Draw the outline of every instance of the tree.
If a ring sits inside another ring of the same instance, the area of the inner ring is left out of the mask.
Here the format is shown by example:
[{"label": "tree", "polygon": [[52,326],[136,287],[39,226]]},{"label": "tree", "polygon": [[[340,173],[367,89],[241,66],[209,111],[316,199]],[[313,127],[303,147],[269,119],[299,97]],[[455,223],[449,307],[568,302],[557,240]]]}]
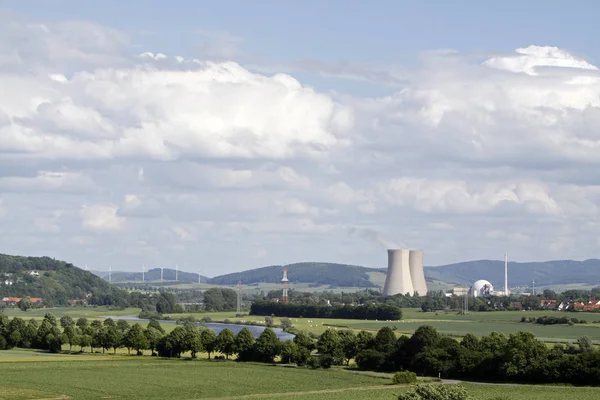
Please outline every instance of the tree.
[{"label": "tree", "polygon": [[258,337],[256,341],[255,347],[257,355],[260,361],[265,362],[273,362],[275,357],[279,355],[281,351],[281,343],[279,339],[271,328],[265,328]]},{"label": "tree", "polygon": [[219,352],[226,355],[226,358],[229,359],[229,356],[233,354],[234,350],[235,336],[231,330],[227,328],[225,328],[218,334],[217,339],[217,348]]},{"label": "tree", "polygon": [[[115,326],[111,326],[105,329],[104,336],[104,345],[107,349],[112,347],[114,355],[116,354],[116,350],[123,345],[124,334],[118,329],[115,324]],[[146,348],[147,346],[143,347]]]},{"label": "tree", "polygon": [[288,363],[288,364],[295,360],[298,349],[298,346],[291,340],[287,340],[281,344],[281,361],[284,363]]},{"label": "tree", "polygon": [[177,304],[175,295],[171,293],[167,292],[161,292],[158,301],[156,305],[156,309],[158,313],[162,314],[173,313],[177,311]]},{"label": "tree", "polygon": [[155,355],[155,351],[157,348],[158,344],[164,335],[159,331],[153,327],[149,327],[144,330],[144,334],[149,344],[149,348],[153,354],[151,355]]},{"label": "tree", "polygon": [[191,351],[191,358],[196,358],[196,353],[202,351],[202,345],[200,333],[196,327],[193,324],[187,323],[184,326],[184,336],[183,351]]},{"label": "tree", "polygon": [[322,355],[327,354],[333,357],[335,365],[339,365],[343,363],[344,355],[341,339],[339,335],[336,331],[331,329],[326,329],[321,335],[318,340],[317,345],[318,352]]},{"label": "tree", "polygon": [[90,347],[90,352],[93,352],[92,343],[92,338],[90,335],[86,334],[81,334],[83,335],[79,335],[77,340],[82,352],[84,347]]},{"label": "tree", "polygon": [[151,318],[147,326],[147,328],[153,328],[157,330],[162,334],[166,333],[165,332],[164,328],[161,325],[159,321],[155,318]]},{"label": "tree", "polygon": [[76,323],[76,324],[79,329],[83,332],[89,325],[87,318],[83,317],[79,317]]},{"label": "tree", "polygon": [[280,324],[283,330],[286,331],[293,327],[291,319],[286,317],[284,317],[280,319]]},{"label": "tree", "polygon": [[386,326],[381,328],[377,333],[375,337],[374,343],[375,345],[375,349],[383,353],[391,353],[396,346],[396,342],[397,340],[395,335],[391,328]]},{"label": "tree", "polygon": [[579,347],[580,352],[585,353],[594,351],[594,347],[591,339],[587,336],[581,336],[577,341],[577,343]]},{"label": "tree", "polygon": [[234,349],[238,356],[238,360],[243,361],[250,361],[254,359],[254,353],[255,339],[251,331],[247,328],[243,328],[237,335],[235,339]]},{"label": "tree", "polygon": [[374,349],[366,349],[357,354],[355,360],[357,365],[359,369],[364,370],[369,370],[376,371],[380,369],[384,365],[385,361],[386,355]]},{"label": "tree", "polygon": [[201,342],[203,343],[204,349],[207,352],[209,360],[211,355],[217,348],[217,337],[214,331],[208,329],[204,329],[201,333]]},{"label": "tree", "polygon": [[106,327],[116,327],[116,325],[115,321],[111,318],[106,318],[103,322],[103,326]]},{"label": "tree", "polygon": [[550,351],[543,342],[536,340],[533,334],[529,332],[517,332],[519,333],[509,335],[508,341],[504,347],[503,357],[504,363],[502,367],[503,372],[508,379],[521,380],[535,382],[538,377],[537,371],[547,360],[548,355]]},{"label": "tree", "polygon": [[20,310],[25,312],[29,309],[31,308],[31,303],[29,299],[25,297],[24,297],[18,302],[18,306]]},{"label": "tree", "polygon": [[60,318],[60,326],[64,329],[68,327],[72,327],[75,326],[75,323],[71,316],[67,315],[65,315]]},{"label": "tree", "polygon": [[293,340],[297,345],[299,347],[301,347],[311,351],[315,348],[315,343],[313,339],[312,339],[306,331],[301,331],[296,334],[296,335]]},{"label": "tree", "polygon": [[29,348],[33,346],[35,342],[37,334],[38,328],[38,322],[32,318],[21,332],[21,345],[25,348]]},{"label": "tree", "polygon": [[124,334],[128,331],[130,326],[128,322],[125,320],[118,320],[116,324],[117,329],[123,334]]},{"label": "tree", "polygon": [[361,331],[357,334],[356,338],[356,342],[358,349],[359,352],[368,349],[372,348],[374,345],[374,337],[372,333],[367,331]]},{"label": "tree", "polygon": [[128,348],[128,352],[131,349],[135,349],[138,355],[141,355],[143,349],[149,348],[149,344],[141,326],[137,322],[129,329],[124,338],[124,345]]},{"label": "tree", "polygon": [[223,292],[218,288],[209,288],[204,292],[204,296],[203,300],[204,306],[207,311],[225,311],[225,300],[223,296]]},{"label": "tree", "polygon": [[347,365],[349,365],[350,360],[354,358],[358,354],[359,350],[358,343],[356,339],[356,336],[352,330],[343,330],[339,332],[340,338],[345,360]]},{"label": "tree", "polygon": [[72,347],[75,343],[76,331],[74,325],[68,325],[64,328],[63,335],[63,342],[69,344],[69,349],[70,353],[72,351]]}]

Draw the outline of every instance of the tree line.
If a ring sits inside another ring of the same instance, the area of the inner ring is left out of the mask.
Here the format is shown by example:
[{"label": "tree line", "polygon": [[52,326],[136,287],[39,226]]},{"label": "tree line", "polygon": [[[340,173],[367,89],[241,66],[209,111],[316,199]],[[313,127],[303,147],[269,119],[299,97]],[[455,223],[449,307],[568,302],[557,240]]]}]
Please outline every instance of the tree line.
[{"label": "tree line", "polygon": [[167,334],[157,320],[150,320],[145,328],[138,323],[130,325],[125,321],[108,319],[88,322],[86,318],[75,320],[65,315],[58,320],[49,312],[40,323],[33,319],[26,322],[17,316],[11,320],[0,314],[0,350],[13,347],[36,348],[58,353],[64,345],[79,347],[80,351],[100,349],[104,352],[124,348],[141,356],[146,349],[161,357],[180,357],[187,352],[193,359],[200,353],[207,353],[208,357],[218,351],[220,358],[273,363],[278,357],[281,363],[294,363],[300,366],[329,368],[333,365],[349,364],[353,359],[359,369],[378,371],[411,371],[423,376],[439,376],[465,380],[531,383],[561,383],[579,385],[597,385],[600,380],[600,351],[595,349],[590,339],[582,336],[574,345],[555,344],[551,349],[529,332],[520,332],[506,336],[495,332],[480,338],[468,333],[461,341],[440,334],[430,326],[420,326],[413,335],[396,337],[394,330],[386,326],[376,332],[328,329],[315,339],[302,330],[293,339],[281,342],[272,329],[266,327],[257,338],[245,327],[236,336],[230,329],[224,329],[218,334],[188,320]]},{"label": "tree line", "polygon": [[[386,327],[381,329],[368,345],[360,348],[355,360],[359,368],[367,370],[388,371],[409,370],[421,375],[460,379],[483,381],[516,382],[523,383],[561,383],[579,385],[597,385],[600,380],[600,352],[594,348],[590,339],[586,337],[580,338],[577,343],[566,346],[558,344],[551,348],[528,332],[520,332],[507,336],[495,333],[479,338],[472,334],[467,334],[460,342],[450,337],[442,335],[430,326],[421,326],[410,336],[396,337],[391,329]],[[341,357],[344,346],[340,343],[337,350]]]},{"label": "tree line", "polygon": [[309,304],[305,305],[287,304],[270,301],[255,301],[251,306],[250,311],[250,315],[257,315],[264,316],[271,315],[279,317],[312,318],[356,319],[369,320],[400,320],[402,317],[402,310],[398,307],[385,304],[369,304],[354,306],[347,305],[325,306]]}]

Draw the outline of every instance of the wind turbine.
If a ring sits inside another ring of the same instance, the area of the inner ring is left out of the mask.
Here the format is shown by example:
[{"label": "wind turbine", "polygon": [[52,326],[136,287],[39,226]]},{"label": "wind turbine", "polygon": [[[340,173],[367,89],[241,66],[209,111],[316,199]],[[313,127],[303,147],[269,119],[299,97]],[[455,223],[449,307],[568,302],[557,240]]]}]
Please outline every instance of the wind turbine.
[{"label": "wind turbine", "polygon": [[145,280],[145,265],[143,265],[142,268],[142,282],[146,281]]},{"label": "wind turbine", "polygon": [[111,276],[112,268],[109,264],[109,282],[111,282]]},{"label": "wind turbine", "polygon": [[175,281],[178,281],[178,264],[176,264],[175,269]]},{"label": "wind turbine", "polygon": [[160,278],[162,282],[163,280],[163,268],[161,265],[160,269],[161,267],[161,273]]}]

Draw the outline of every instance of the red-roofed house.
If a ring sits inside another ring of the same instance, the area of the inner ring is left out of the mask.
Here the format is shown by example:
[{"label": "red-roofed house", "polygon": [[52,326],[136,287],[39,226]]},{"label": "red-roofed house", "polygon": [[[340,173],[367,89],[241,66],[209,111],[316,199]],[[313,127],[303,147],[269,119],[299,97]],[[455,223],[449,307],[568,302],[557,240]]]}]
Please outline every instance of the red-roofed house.
[{"label": "red-roofed house", "polygon": [[4,297],[3,299],[2,297],[2,302],[3,302],[7,305],[15,305],[22,300],[20,299],[22,298],[14,297]]}]

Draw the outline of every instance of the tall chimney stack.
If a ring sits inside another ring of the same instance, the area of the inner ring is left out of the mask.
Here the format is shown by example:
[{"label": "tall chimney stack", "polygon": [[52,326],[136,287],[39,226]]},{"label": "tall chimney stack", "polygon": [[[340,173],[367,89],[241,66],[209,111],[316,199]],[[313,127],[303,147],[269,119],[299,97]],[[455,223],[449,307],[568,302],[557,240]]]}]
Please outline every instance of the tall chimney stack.
[{"label": "tall chimney stack", "polygon": [[505,296],[507,296],[509,295],[508,286],[508,268],[507,253],[505,253],[505,267],[504,286],[504,292]]}]

